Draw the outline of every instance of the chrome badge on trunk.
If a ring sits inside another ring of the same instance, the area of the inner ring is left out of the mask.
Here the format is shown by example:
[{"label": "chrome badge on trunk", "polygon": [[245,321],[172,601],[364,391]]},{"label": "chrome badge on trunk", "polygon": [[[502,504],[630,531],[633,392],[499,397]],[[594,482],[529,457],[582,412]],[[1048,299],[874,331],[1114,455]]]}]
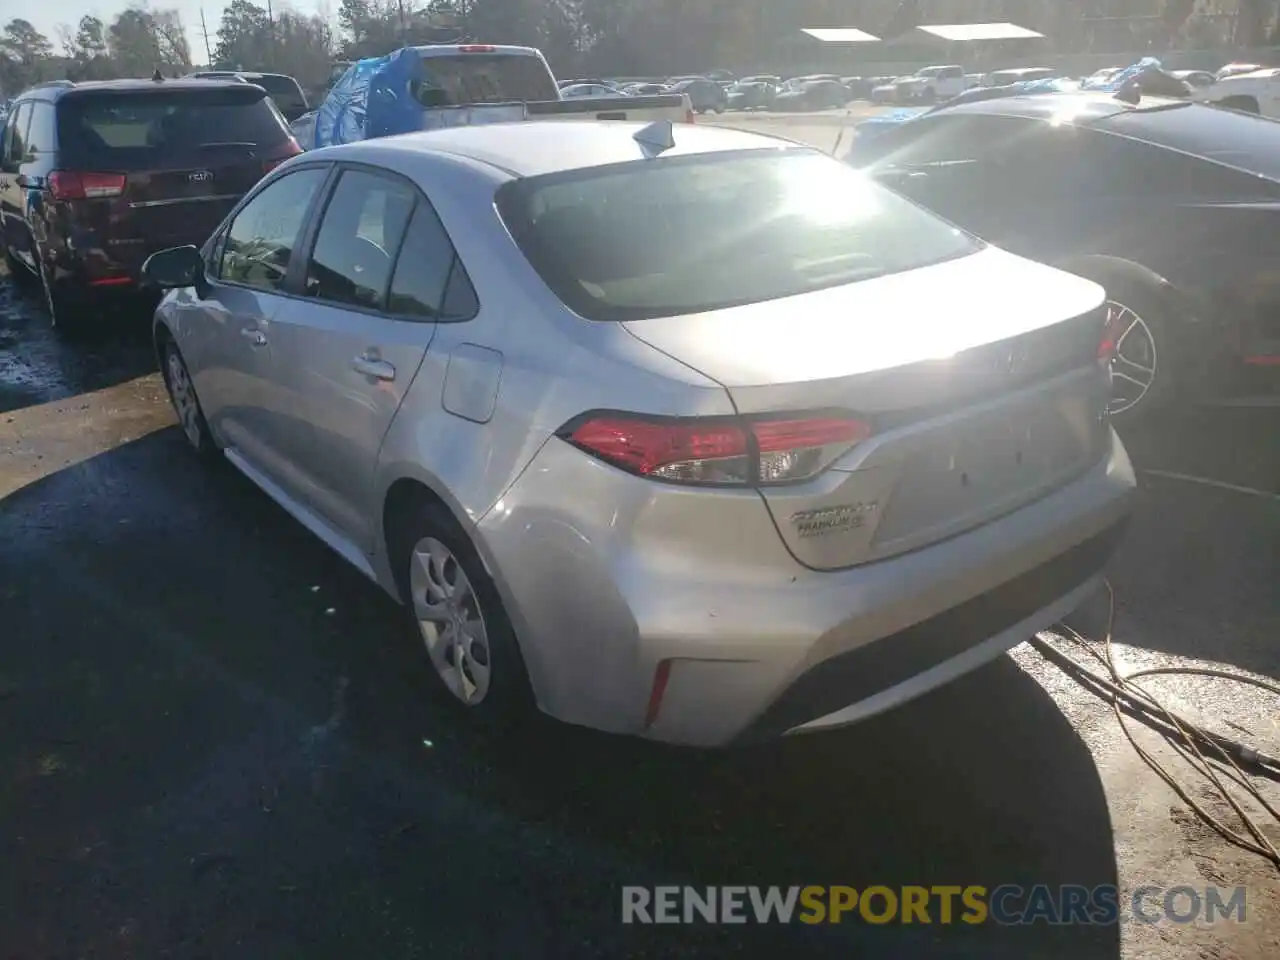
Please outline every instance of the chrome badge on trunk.
[{"label": "chrome badge on trunk", "polygon": [[879,507],[878,501],[836,505],[801,511],[792,514],[790,519],[802,539],[847,532],[864,526],[868,517],[877,511]]}]

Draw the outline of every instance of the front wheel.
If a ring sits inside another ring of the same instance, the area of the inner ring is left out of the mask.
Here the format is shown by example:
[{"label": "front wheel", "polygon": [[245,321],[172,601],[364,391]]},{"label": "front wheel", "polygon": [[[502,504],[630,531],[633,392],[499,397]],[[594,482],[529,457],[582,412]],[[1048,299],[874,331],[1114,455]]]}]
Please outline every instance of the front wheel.
[{"label": "front wheel", "polygon": [[162,350],[162,372],[169,397],[180,425],[189,444],[202,458],[213,459],[217,449],[210,430],[188,369],[177,345],[170,337],[166,336]]}]

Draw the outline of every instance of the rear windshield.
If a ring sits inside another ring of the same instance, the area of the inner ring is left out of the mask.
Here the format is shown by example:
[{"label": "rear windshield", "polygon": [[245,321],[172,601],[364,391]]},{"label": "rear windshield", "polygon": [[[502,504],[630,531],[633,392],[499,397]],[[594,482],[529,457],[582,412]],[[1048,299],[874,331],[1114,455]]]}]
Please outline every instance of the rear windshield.
[{"label": "rear windshield", "polygon": [[518,102],[557,100],[560,96],[555,82],[544,62],[539,57],[524,55],[471,53],[454,56],[431,56],[422,58],[423,75],[428,85],[444,89],[451,104]]},{"label": "rear windshield", "polygon": [[498,190],[498,211],[527,259],[563,302],[586,319],[622,321],[699,312],[785,297],[902,271],[961,256],[980,248],[978,241],[830,157],[809,151],[769,150],[654,159],[512,181]]},{"label": "rear windshield", "polygon": [[294,78],[283,75],[273,75],[247,76],[243,77],[250,83],[262,87],[280,105],[287,108],[308,106],[306,98],[298,83]]},{"label": "rear windshield", "polygon": [[72,165],[89,164],[108,169],[124,169],[149,166],[223,146],[251,144],[259,148],[276,147],[288,141],[289,133],[279,116],[260,92],[247,86],[242,89],[95,94],[64,97],[58,107],[58,135],[63,161]]},{"label": "rear windshield", "polygon": [[1194,104],[1177,104],[1165,109],[1127,111],[1096,121],[1095,126],[1233,166],[1244,171],[1272,178],[1280,178],[1280,122],[1253,114]]}]

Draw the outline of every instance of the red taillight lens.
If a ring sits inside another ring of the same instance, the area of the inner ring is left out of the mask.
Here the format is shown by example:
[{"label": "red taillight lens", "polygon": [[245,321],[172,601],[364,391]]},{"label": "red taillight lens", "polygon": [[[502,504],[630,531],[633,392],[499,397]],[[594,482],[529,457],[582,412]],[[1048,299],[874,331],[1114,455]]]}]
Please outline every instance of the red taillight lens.
[{"label": "red taillight lens", "polygon": [[871,425],[861,420],[837,418],[756,421],[751,427],[759,452],[758,475],[761,483],[784,482],[807,478],[819,473],[847,450],[871,435]]},{"label": "red taillight lens", "polygon": [[56,201],[107,198],[119,196],[124,192],[126,181],[126,174],[68,171],[52,171],[48,180],[50,193]]},{"label": "red taillight lens", "polygon": [[477,53],[492,52],[496,49],[493,45],[473,44],[468,45],[462,45],[457,48],[461,53]]},{"label": "red taillight lens", "polygon": [[653,419],[617,414],[601,414],[570,424],[560,433],[564,439],[600,459],[638,475],[682,483],[744,485],[759,483],[784,483],[807,479],[822,471],[846,450],[871,435],[871,427],[861,420],[841,418],[807,418],[742,420],[725,418]]},{"label": "red taillight lens", "polygon": [[289,159],[304,152],[295,140],[291,139],[283,149],[283,155],[265,160],[263,164],[263,171],[264,175]]}]

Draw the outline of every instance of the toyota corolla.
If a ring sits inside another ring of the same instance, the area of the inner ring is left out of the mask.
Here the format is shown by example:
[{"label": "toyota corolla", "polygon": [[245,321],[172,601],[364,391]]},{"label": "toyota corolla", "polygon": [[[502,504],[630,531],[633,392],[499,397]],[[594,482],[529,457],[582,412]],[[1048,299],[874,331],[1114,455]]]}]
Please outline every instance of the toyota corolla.
[{"label": "toyota corolla", "polygon": [[839,726],[890,708],[975,668],[1069,613],[1096,585],[1130,510],[1134,473],[1107,417],[1108,369],[1097,351],[1107,314],[1099,285],[993,248],[822,153],[768,137],[705,126],[532,122],[450,129],[325,148],[286,163],[258,185],[205,244],[155,254],[146,275],[168,289],[153,328],[162,369],[185,435],[199,452],[228,459],[308,528],[405,606],[412,635],[438,675],[440,693],[475,721],[507,721],[534,706],[568,723],[705,746]]}]

